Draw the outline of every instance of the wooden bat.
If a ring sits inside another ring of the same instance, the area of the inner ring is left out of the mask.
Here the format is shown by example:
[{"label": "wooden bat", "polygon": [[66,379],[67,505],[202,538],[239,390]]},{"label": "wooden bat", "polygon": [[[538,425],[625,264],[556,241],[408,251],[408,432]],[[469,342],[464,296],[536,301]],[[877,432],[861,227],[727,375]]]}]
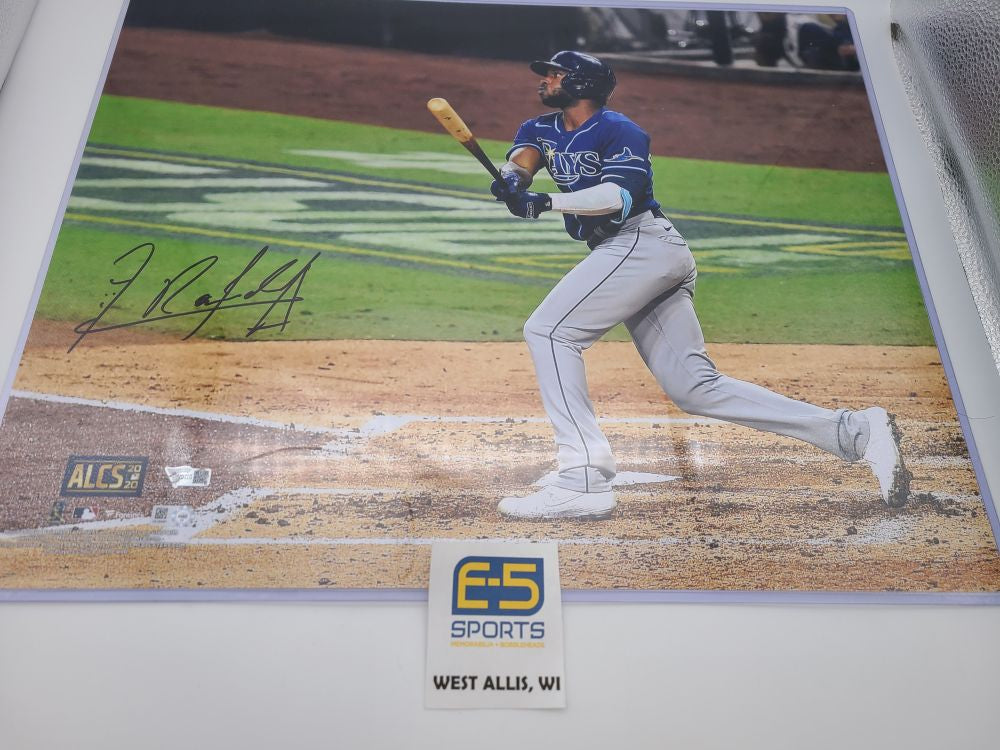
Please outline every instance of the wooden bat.
[{"label": "wooden bat", "polygon": [[496,168],[484,152],[467,126],[445,99],[441,98],[432,98],[427,103],[427,108],[443,127],[467,149],[487,170],[497,181],[503,182],[503,179]]}]

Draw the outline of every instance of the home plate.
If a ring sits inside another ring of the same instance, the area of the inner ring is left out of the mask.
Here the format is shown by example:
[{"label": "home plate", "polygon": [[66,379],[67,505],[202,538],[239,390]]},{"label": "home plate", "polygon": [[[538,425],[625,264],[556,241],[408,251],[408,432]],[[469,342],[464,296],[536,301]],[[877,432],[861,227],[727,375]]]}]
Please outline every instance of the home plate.
[{"label": "home plate", "polygon": [[[680,476],[664,475],[650,473],[626,471],[619,472],[611,482],[612,486],[623,486],[637,484],[657,483],[678,480]],[[535,486],[546,486],[554,484],[558,477],[558,472],[552,471],[545,475],[534,483]]]}]

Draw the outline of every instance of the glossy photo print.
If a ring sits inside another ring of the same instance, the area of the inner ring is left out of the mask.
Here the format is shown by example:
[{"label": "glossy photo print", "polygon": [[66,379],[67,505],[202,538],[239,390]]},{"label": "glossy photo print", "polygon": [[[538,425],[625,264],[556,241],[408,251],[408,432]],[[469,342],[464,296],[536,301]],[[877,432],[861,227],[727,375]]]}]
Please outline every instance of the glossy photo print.
[{"label": "glossy photo print", "polygon": [[992,601],[1000,590],[994,504],[983,494],[919,278],[919,249],[911,246],[850,16],[825,13],[414,2],[403,0],[260,3],[133,1],[125,17],[34,310],[0,430],[0,597],[419,597],[426,588],[431,545],[438,540],[555,541],[566,597],[771,600],[798,596],[870,601]]}]

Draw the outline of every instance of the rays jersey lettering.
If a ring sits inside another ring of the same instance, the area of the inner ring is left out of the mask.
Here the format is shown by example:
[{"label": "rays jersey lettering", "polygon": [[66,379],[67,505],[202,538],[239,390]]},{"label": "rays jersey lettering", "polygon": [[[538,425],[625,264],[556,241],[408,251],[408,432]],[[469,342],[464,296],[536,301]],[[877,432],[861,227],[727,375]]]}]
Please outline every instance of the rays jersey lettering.
[{"label": "rays jersey lettering", "polygon": [[566,153],[557,151],[559,143],[539,137],[535,139],[540,143],[547,170],[558,186],[570,187],[583,177],[590,177],[599,176],[601,172],[601,160],[599,154],[595,151],[589,151]]},{"label": "rays jersey lettering", "polygon": [[622,187],[625,207],[621,213],[613,216],[589,216],[563,215],[566,229],[573,239],[586,240],[598,226],[611,222],[620,224],[630,217],[660,207],[653,197],[652,170],[649,155],[649,136],[625,115],[602,107],[578,129],[566,131],[561,112],[548,113],[527,121],[520,126],[507,156],[523,147],[533,148],[542,155],[547,171],[562,192],[572,192],[610,181]]}]

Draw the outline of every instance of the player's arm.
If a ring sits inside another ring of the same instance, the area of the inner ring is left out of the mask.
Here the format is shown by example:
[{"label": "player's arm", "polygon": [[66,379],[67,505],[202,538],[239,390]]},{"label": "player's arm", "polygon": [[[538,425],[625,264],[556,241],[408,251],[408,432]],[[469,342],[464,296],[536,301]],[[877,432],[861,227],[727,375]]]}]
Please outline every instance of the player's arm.
[{"label": "player's arm", "polygon": [[509,155],[507,164],[506,166],[510,165],[512,169],[516,169],[525,172],[531,177],[538,172],[542,165],[542,158],[541,154],[537,149],[526,147],[520,147]]},{"label": "player's arm", "polygon": [[631,205],[631,198],[627,190],[612,182],[606,182],[595,186],[574,192],[549,194],[551,201],[551,210],[563,213],[594,216],[621,213],[626,205]]},{"label": "player's arm", "polygon": [[627,190],[611,183],[606,183],[570,193],[539,193],[528,191],[517,192],[503,199],[511,213],[522,218],[535,219],[543,212],[551,210],[578,215],[604,215],[619,214],[623,221],[632,203],[631,198]]},{"label": "player's arm", "polygon": [[[595,191],[594,201],[598,203],[597,192],[606,203],[587,213],[591,215],[610,214],[614,224],[624,222],[632,210],[634,202],[644,200],[649,190],[652,177],[650,162],[650,140],[648,135],[631,121],[626,121],[607,131],[607,136],[599,148],[601,155],[601,176],[599,185],[589,189]],[[604,210],[604,206],[611,206],[610,210]],[[575,196],[588,191],[579,191]]]},{"label": "player's arm", "polygon": [[[570,193],[553,193],[547,194],[551,201],[551,210],[580,215],[601,215],[620,212],[625,203],[622,194],[622,189],[610,182]],[[508,161],[501,170],[502,175],[505,170],[515,173],[524,180],[522,190],[530,185],[534,174],[541,168],[542,158],[540,152],[535,148],[523,147],[510,154]]]},{"label": "player's arm", "polygon": [[610,130],[598,149],[601,154],[601,177],[600,184],[581,190],[552,194],[521,192],[506,202],[511,213],[526,218],[536,218],[543,212],[550,210],[576,215],[609,216],[613,222],[622,222],[628,217],[636,196],[642,196],[650,177],[648,169],[649,153],[649,139],[647,134],[631,122],[625,122]]},{"label": "player's arm", "polygon": [[532,183],[533,177],[542,166],[542,158],[540,152],[533,148],[527,147],[516,148],[509,154],[508,161],[499,169],[503,182],[494,181],[490,189],[497,200],[504,201],[519,192],[526,190]]},{"label": "player's arm", "polygon": [[620,189],[612,185],[600,185],[570,193],[536,193],[527,191],[534,176],[544,164],[542,153],[533,136],[533,121],[528,121],[518,130],[513,146],[507,154],[508,162],[499,170],[504,178],[504,186],[495,181],[491,189],[497,199],[505,202],[512,214],[525,218],[537,218],[540,213],[550,210],[581,215],[601,215],[621,212],[625,205],[631,205],[631,201],[624,199]]},{"label": "player's arm", "polygon": [[524,192],[543,163],[541,153],[533,147],[520,147],[509,154],[508,161],[500,171],[508,185],[516,184],[519,188],[510,190],[510,194],[500,199],[506,201],[512,213],[525,218],[534,218],[542,212],[549,210],[580,215],[603,215],[621,212],[626,203],[622,189],[610,183],[600,185],[570,193],[553,193],[549,194]]}]

